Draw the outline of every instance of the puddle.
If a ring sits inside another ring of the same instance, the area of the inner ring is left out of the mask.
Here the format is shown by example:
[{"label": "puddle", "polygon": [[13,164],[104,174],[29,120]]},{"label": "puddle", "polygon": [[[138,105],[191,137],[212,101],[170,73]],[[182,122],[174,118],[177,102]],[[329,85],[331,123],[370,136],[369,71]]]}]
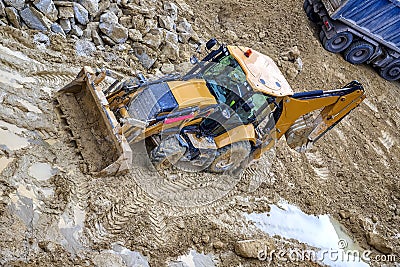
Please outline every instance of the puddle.
[{"label": "puddle", "polygon": [[19,102],[30,112],[38,113],[42,113],[42,111],[37,107],[27,101],[23,99],[19,99],[18,102]]},{"label": "puddle", "polygon": [[8,149],[13,150],[17,150],[28,146],[29,144],[28,140],[22,137],[21,137],[14,133],[7,130],[0,129],[0,145],[5,145]]},{"label": "puddle", "polygon": [[215,266],[215,262],[214,264],[211,254],[206,255],[201,253],[199,253],[194,250],[190,250],[188,254],[186,255],[179,256],[177,260],[173,261],[168,264],[168,267],[200,267],[205,266],[210,267]]},{"label": "puddle", "polygon": [[49,164],[45,163],[35,163],[29,167],[29,175],[41,181],[47,180],[52,176],[53,176],[52,168]]},{"label": "puddle", "polygon": [[61,243],[69,252],[73,253],[77,253],[84,249],[80,241],[82,233],[82,230],[84,226],[85,216],[86,215],[85,211],[81,209],[77,206],[73,207],[73,212],[72,216],[67,210],[60,216],[60,219],[58,225],[60,232],[64,238]]},{"label": "puddle", "polygon": [[15,158],[10,158],[0,157],[0,173],[7,167],[9,163],[11,163],[14,159]]},{"label": "puddle", "polygon": [[244,214],[247,219],[253,221],[255,226],[271,236],[278,235],[287,239],[295,239],[301,242],[320,249],[317,253],[317,260],[321,259],[323,263],[329,266],[370,266],[354,254],[346,253],[346,257],[340,257],[334,261],[322,253],[326,251],[338,251],[338,255],[347,251],[358,251],[358,255],[362,255],[362,249],[347,235],[343,226],[328,215],[322,215],[316,216],[306,214],[297,207],[286,203],[278,203],[279,207],[271,204],[271,209],[269,213],[259,213]]}]

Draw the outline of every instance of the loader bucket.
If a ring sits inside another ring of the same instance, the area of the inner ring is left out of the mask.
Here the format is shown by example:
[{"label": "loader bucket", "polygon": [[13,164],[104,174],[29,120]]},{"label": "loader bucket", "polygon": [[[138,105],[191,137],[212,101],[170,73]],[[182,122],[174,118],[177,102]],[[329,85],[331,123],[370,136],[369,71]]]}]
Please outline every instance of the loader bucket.
[{"label": "loader bucket", "polygon": [[132,152],[130,147],[124,136],[121,133],[120,126],[111,110],[109,109],[107,100],[101,89],[96,85],[100,82],[101,78],[96,76],[92,69],[88,67],[84,67],[78,75],[76,79],[58,91],[55,96],[56,105],[61,113],[61,117],[66,120],[67,128],[72,134],[72,142],[76,144],[79,152],[82,156],[87,170],[85,171],[97,176],[120,174],[130,169],[132,161]]}]

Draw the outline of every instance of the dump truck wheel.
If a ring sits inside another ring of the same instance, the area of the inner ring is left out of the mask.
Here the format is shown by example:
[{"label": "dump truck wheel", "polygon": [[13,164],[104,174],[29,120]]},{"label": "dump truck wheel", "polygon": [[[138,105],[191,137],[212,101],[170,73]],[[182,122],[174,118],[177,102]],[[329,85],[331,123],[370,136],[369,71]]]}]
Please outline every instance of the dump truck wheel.
[{"label": "dump truck wheel", "polygon": [[184,154],[186,152],[186,148],[181,146],[179,142],[175,136],[172,135],[162,140],[158,146],[152,150],[150,154],[151,160],[155,168],[159,170],[165,169],[170,167],[176,163]]},{"label": "dump truck wheel", "polygon": [[325,32],[322,29],[320,33],[320,38],[324,48],[328,51],[335,53],[338,53],[344,51],[351,44],[353,40],[353,36],[352,34],[348,32],[344,32],[338,33],[336,35],[329,39],[326,36]]},{"label": "dump truck wheel", "polygon": [[365,62],[372,56],[374,52],[374,48],[371,44],[364,41],[360,41],[352,43],[346,50],[345,49],[344,56],[345,60],[353,64],[361,64]]},{"label": "dump truck wheel", "polygon": [[395,60],[397,61],[394,61],[387,66],[381,69],[380,70],[380,76],[387,80],[392,81],[394,81],[400,79],[400,60]]},{"label": "dump truck wheel", "polygon": [[226,146],[218,149],[217,154],[214,160],[211,164],[209,168],[211,172],[219,173],[232,172],[236,170],[240,167],[241,162],[246,159],[249,155],[251,150],[251,144],[247,141],[241,141]]},{"label": "dump truck wheel", "polygon": [[308,1],[309,0],[305,0],[303,5],[304,11],[305,11],[307,16],[309,20],[315,23],[320,21],[319,15],[314,12],[313,7]]}]

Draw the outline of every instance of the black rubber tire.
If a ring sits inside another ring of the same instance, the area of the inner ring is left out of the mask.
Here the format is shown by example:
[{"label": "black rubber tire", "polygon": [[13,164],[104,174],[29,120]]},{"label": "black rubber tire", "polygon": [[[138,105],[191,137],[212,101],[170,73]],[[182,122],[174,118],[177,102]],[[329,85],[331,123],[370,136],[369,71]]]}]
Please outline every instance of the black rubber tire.
[{"label": "black rubber tire", "polygon": [[400,79],[400,59],[399,59],[392,62],[387,66],[383,68],[381,68],[379,73],[380,75],[380,76],[389,81],[394,81]]},{"label": "black rubber tire", "polygon": [[371,44],[367,42],[363,41],[358,41],[353,43],[345,50],[344,55],[345,60],[353,64],[360,64],[364,63],[369,59],[370,59],[374,52],[374,46]]},{"label": "black rubber tire", "polygon": [[337,33],[336,35],[329,39],[326,36],[325,32],[322,29],[320,33],[320,38],[324,48],[328,51],[330,52],[337,53],[344,51],[345,49],[349,47],[353,40],[353,35],[349,32],[345,32]]},{"label": "black rubber tire", "polygon": [[241,163],[248,157],[251,151],[251,144],[247,141],[241,141],[234,143],[218,149],[217,154],[214,160],[211,164],[209,168],[210,171],[216,173],[231,173],[239,168]]},{"label": "black rubber tire", "polygon": [[319,15],[315,13],[312,6],[308,1],[309,0],[305,0],[303,6],[303,8],[309,20],[315,23],[320,21]]},{"label": "black rubber tire", "polygon": [[175,136],[171,135],[162,140],[158,146],[152,150],[150,154],[150,158],[154,167],[159,170],[168,168],[172,165],[176,163],[184,154],[186,152],[186,148],[181,146],[179,142]]}]

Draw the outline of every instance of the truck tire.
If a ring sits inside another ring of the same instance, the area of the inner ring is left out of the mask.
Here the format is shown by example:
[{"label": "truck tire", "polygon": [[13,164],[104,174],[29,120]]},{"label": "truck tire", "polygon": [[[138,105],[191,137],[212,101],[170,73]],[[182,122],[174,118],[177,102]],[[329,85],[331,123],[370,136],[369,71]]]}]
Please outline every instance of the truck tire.
[{"label": "truck tire", "polygon": [[380,69],[380,76],[387,80],[392,81],[394,81],[400,79],[400,61],[399,59],[390,63],[389,65],[385,67]]},{"label": "truck tire", "polygon": [[183,156],[186,151],[186,148],[181,146],[179,142],[175,136],[171,135],[161,141],[159,145],[150,152],[150,158],[154,167],[158,170],[166,169],[173,165]]},{"label": "truck tire", "polygon": [[251,151],[251,144],[247,141],[241,141],[234,143],[218,149],[217,154],[214,160],[211,164],[209,168],[210,171],[216,173],[231,173],[239,168],[241,163],[248,157]]},{"label": "truck tire", "polygon": [[374,46],[371,44],[367,42],[363,41],[358,41],[353,43],[345,50],[344,55],[345,60],[353,64],[361,64],[365,62],[373,55],[374,51]]},{"label": "truck tire", "polygon": [[308,0],[305,0],[303,6],[303,8],[309,20],[315,23],[320,21],[319,15],[315,13],[313,7],[309,2]]},{"label": "truck tire", "polygon": [[353,35],[349,32],[342,32],[338,33],[331,38],[329,40],[326,36],[325,32],[322,29],[320,33],[320,38],[324,48],[328,51],[330,52],[337,53],[344,51],[351,44],[353,40]]}]

